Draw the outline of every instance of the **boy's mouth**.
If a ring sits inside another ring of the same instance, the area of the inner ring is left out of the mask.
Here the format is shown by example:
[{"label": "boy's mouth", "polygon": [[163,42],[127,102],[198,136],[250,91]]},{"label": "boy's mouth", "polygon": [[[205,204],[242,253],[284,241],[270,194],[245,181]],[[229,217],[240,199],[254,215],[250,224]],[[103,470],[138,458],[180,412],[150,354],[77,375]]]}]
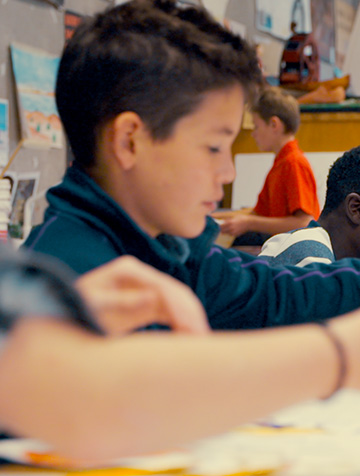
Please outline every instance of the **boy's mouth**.
[{"label": "boy's mouth", "polygon": [[217,202],[213,201],[208,201],[210,202],[204,202],[202,203],[206,206],[205,207],[209,209],[209,213],[210,213],[216,210],[217,206]]}]

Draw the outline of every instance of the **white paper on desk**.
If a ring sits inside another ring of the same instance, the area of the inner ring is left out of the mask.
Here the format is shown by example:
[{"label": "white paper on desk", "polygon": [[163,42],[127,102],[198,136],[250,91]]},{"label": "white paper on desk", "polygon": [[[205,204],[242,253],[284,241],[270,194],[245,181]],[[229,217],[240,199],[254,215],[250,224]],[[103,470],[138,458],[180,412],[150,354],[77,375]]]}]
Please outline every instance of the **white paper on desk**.
[{"label": "white paper on desk", "polygon": [[192,455],[187,451],[175,451],[152,455],[129,458],[124,458],[104,461],[102,464],[88,465],[83,462],[63,458],[54,452],[50,446],[44,443],[34,439],[26,439],[17,438],[11,439],[0,440],[0,457],[16,463],[53,468],[66,469],[102,467],[103,468],[119,467],[146,470],[150,472],[178,471],[188,467],[193,463]]},{"label": "white paper on desk", "polygon": [[318,428],[325,430],[351,434],[360,434],[360,391],[347,389],[339,392],[334,396],[327,400],[312,400],[305,403],[289,407],[275,413],[265,420],[271,423],[287,426]]},{"label": "white paper on desk", "polygon": [[[311,401],[287,408],[270,416],[261,423],[241,426],[236,431],[199,441],[191,447],[196,463],[191,474],[213,475],[234,473],[234,467],[255,472],[255,468],[281,468],[280,472],[275,472],[276,475],[289,476],[360,476],[360,391],[341,391],[334,397],[326,401]],[[277,425],[281,428],[272,428]]]},{"label": "white paper on desk", "polygon": [[[218,437],[200,441],[182,450],[132,458],[125,458],[109,461],[95,467],[71,463],[67,466],[66,464],[55,464],[57,456],[48,446],[36,440],[26,439],[4,440],[0,442],[0,455],[14,462],[29,465],[36,466],[35,461],[27,456],[31,452],[45,458],[41,458],[43,463],[38,462],[37,466],[48,467],[61,470],[87,469],[92,473],[91,469],[101,468],[105,471],[111,468],[128,468],[132,470],[146,470],[148,474],[167,473],[172,474],[180,472],[185,475],[226,476],[232,474],[246,472],[249,476],[253,473],[254,475],[265,474],[269,475],[283,466],[280,460],[276,455],[263,450],[254,453],[250,451],[239,452],[239,448],[233,435],[229,433]],[[50,464],[52,456],[56,456],[54,460]]]},{"label": "white paper on desk", "polygon": [[[274,414],[264,421],[270,425],[293,428],[294,432],[285,433],[269,438],[266,444],[268,448],[277,451],[281,448],[281,453],[284,459],[290,462],[289,468],[285,474],[287,476],[336,476],[353,476],[360,474],[360,392],[356,390],[343,390],[330,399],[324,401],[316,400],[289,407]],[[308,429],[308,432],[296,431],[300,429]],[[261,443],[258,438],[257,444]]]}]

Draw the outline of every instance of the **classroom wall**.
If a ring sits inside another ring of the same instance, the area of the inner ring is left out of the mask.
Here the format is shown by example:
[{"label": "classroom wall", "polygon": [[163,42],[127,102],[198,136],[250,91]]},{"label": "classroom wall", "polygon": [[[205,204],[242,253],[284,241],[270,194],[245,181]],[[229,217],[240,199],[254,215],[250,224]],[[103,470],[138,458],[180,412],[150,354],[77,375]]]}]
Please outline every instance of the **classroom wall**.
[{"label": "classroom wall", "polygon": [[[222,5],[226,4],[224,17],[241,23],[246,25],[246,37],[250,42],[262,44],[263,54],[262,60],[266,73],[272,76],[277,76],[279,72],[280,62],[283,51],[285,41],[277,38],[267,33],[262,32],[256,28],[256,0],[218,0]],[[355,12],[359,4],[359,0],[331,0],[334,2],[335,14],[335,20],[339,15],[341,4],[346,4],[352,7]],[[320,68],[320,79],[325,80],[333,77],[333,66],[325,61],[321,61]],[[215,8],[212,3],[217,0],[203,0],[205,6],[213,7],[214,12],[218,11],[220,7]],[[336,31],[337,36],[343,35],[345,31]],[[340,24],[344,25],[342,21],[338,18]],[[320,0],[314,0],[319,2],[319,7],[321,7]]]},{"label": "classroom wall", "polygon": [[[0,98],[9,99],[9,115],[10,153],[14,151],[21,138],[19,120],[16,101],[15,84],[11,67],[9,46],[11,42],[18,42],[38,48],[55,55],[60,55],[64,42],[64,11],[58,9],[43,0],[1,0],[0,5]],[[9,170],[21,173],[41,171],[38,189],[39,194],[60,180],[64,172],[66,164],[66,146],[61,149],[38,149],[21,148]],[[105,0],[65,0],[63,9],[68,9],[85,15],[92,14],[109,6],[110,2]],[[33,217],[33,223],[40,223],[46,203],[43,199],[35,202]]]},{"label": "classroom wall", "polygon": [[[10,153],[14,151],[21,138],[15,91],[15,84],[11,67],[9,46],[11,42],[20,42],[46,51],[53,54],[60,55],[64,42],[64,11],[56,9],[49,3],[44,0],[0,0],[0,98],[5,98],[9,100],[10,117]],[[220,20],[222,16],[246,25],[246,36],[250,41],[264,44],[263,63],[268,74],[277,75],[279,66],[279,62],[283,49],[284,42],[258,31],[255,25],[255,0],[202,0],[205,6]],[[16,157],[9,170],[19,173],[40,172],[40,178],[38,192],[40,194],[59,181],[63,175],[66,165],[67,150],[65,146],[61,149],[34,149],[22,148]],[[90,15],[111,5],[112,0],[64,0],[64,8],[86,15]],[[41,221],[46,203],[44,198],[35,203],[33,218],[33,225]],[[357,5],[360,0],[342,0]]]},{"label": "classroom wall", "polygon": [[263,46],[263,63],[267,74],[274,76],[278,74],[279,70],[280,59],[283,51],[284,42],[265,33],[260,32],[256,27],[255,14],[256,16],[256,0],[247,1],[229,0],[225,14],[227,18],[231,19],[246,25],[246,38],[253,43],[261,43]]}]

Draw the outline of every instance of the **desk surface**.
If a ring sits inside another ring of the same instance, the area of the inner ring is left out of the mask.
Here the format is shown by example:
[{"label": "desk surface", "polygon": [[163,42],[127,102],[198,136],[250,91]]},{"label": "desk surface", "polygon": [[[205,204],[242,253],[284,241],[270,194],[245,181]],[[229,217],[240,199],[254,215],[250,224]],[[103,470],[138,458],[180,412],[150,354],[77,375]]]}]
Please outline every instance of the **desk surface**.
[{"label": "desk surface", "polygon": [[[31,469],[19,466],[0,466],[0,475],[24,476],[33,475],[46,476],[70,476],[75,474],[85,476],[134,476],[148,474],[164,474],[218,476],[264,476],[268,474],[280,475],[278,468],[282,468],[281,476],[354,476],[360,474],[360,391],[343,391],[327,401],[312,401],[285,409],[254,425],[238,427],[229,433],[198,441],[179,451],[188,456],[188,466],[182,470],[166,469],[166,464],[160,472],[150,466],[143,465],[141,470],[130,470],[126,468],[117,468],[98,470],[72,471],[54,471],[43,469]],[[162,455],[153,455],[159,460]],[[163,454],[166,460],[167,453]],[[144,460],[150,461],[151,457]]]}]

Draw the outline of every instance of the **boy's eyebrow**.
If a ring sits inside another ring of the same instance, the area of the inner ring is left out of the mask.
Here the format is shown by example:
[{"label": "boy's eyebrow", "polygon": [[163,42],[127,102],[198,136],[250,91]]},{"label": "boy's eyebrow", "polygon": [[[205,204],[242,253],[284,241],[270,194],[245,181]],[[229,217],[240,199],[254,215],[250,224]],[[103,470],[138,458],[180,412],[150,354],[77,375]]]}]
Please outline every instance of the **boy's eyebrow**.
[{"label": "boy's eyebrow", "polygon": [[233,135],[235,132],[234,130],[225,126],[226,127],[217,127],[212,130],[215,132],[221,134],[229,135]]}]

